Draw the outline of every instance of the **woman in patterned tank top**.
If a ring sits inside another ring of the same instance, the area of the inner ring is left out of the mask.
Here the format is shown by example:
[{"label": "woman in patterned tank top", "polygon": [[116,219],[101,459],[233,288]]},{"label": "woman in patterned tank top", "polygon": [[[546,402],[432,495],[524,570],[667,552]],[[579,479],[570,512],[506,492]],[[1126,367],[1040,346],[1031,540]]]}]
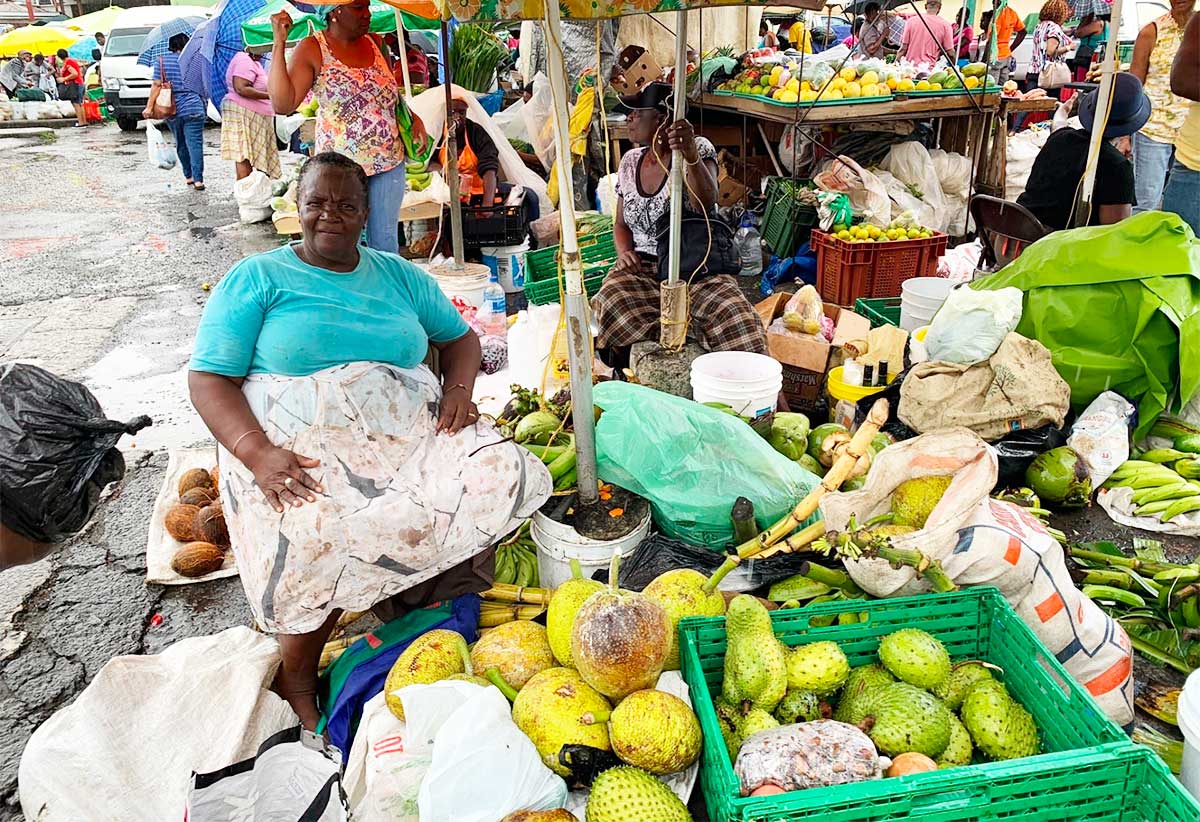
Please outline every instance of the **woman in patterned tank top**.
[{"label": "woman in patterned tank top", "polygon": [[[398,253],[398,219],[405,188],[404,150],[395,113],[400,91],[377,37],[371,34],[369,0],[351,0],[330,10],[327,16],[328,28],[299,42],[288,62],[285,57],[286,39],[293,20],[284,10],[271,17],[274,38],[268,88],[276,114],[291,114],[311,94],[317,103],[316,152],[335,151],[357,161],[369,177],[369,212],[367,226],[367,244],[375,250]],[[427,138],[422,121],[413,114],[413,142],[419,145]]]}]

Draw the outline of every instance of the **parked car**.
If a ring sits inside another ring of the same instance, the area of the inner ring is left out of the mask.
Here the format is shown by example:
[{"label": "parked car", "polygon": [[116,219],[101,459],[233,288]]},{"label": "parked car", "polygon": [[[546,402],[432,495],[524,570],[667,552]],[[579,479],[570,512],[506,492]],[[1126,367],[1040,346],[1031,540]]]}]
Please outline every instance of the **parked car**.
[{"label": "parked car", "polygon": [[[1119,44],[1123,51],[1131,48],[1140,30],[1155,19],[1170,11],[1169,4],[1157,0],[1139,0],[1139,2],[1122,7],[1122,18],[1119,33]],[[1024,40],[1013,53],[1016,60],[1016,68],[1012,75],[1013,79],[1021,81],[1026,77],[1032,57],[1033,48],[1031,28]],[[1068,22],[1065,27],[1069,35],[1077,21]],[[1068,54],[1068,59],[1074,55],[1073,51]]]},{"label": "parked car", "polygon": [[213,17],[213,9],[199,6],[171,5],[138,7],[126,10],[117,17],[106,41],[101,61],[101,77],[107,106],[114,114],[121,131],[135,131],[148,100],[153,68],[137,64],[137,58],[147,34],[156,27],[172,19],[189,16]]}]

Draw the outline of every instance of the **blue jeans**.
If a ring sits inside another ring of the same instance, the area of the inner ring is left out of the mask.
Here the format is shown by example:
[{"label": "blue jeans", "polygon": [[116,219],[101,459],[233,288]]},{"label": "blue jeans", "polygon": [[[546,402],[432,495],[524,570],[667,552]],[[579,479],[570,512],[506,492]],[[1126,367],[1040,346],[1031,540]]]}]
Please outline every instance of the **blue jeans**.
[{"label": "blue jeans", "polygon": [[177,156],[181,170],[185,178],[198,183],[203,183],[204,160],[203,153],[203,133],[206,117],[204,113],[172,117],[167,122],[175,139]]},{"label": "blue jeans", "polygon": [[1136,202],[1132,210],[1136,213],[1159,209],[1168,172],[1173,158],[1174,146],[1169,143],[1162,143],[1147,137],[1140,132],[1133,135],[1132,143],[1135,179],[1135,190]]},{"label": "blue jeans", "polygon": [[399,248],[399,231],[398,218],[405,192],[406,173],[404,162],[394,168],[368,177],[368,200],[369,212],[366,229],[367,233],[367,245],[373,249],[396,254]]},{"label": "blue jeans", "polygon": [[1189,168],[1176,159],[1172,167],[1163,195],[1163,211],[1177,213],[1189,224],[1196,235],[1200,237],[1200,171]]}]

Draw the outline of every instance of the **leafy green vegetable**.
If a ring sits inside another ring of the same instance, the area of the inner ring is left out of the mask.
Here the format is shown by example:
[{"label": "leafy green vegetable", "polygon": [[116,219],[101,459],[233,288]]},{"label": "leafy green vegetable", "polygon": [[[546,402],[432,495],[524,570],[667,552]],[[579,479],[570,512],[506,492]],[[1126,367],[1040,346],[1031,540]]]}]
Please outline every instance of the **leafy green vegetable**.
[{"label": "leafy green vegetable", "polygon": [[509,55],[507,47],[493,34],[482,26],[474,24],[462,24],[456,30],[451,44],[449,58],[453,82],[461,87],[480,93],[491,92],[498,68]]}]

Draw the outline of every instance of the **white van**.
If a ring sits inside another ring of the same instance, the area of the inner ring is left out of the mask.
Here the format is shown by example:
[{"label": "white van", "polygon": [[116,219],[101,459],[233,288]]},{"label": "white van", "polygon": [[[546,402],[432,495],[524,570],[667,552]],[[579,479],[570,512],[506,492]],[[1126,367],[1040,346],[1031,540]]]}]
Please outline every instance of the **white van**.
[{"label": "white van", "polygon": [[148,100],[152,74],[152,68],[137,64],[137,56],[142,49],[144,39],[151,30],[168,21],[180,17],[195,16],[212,17],[213,9],[199,6],[171,5],[138,7],[124,11],[117,17],[105,43],[101,64],[102,81],[107,107],[115,113],[118,126],[124,131],[135,130]]}]

